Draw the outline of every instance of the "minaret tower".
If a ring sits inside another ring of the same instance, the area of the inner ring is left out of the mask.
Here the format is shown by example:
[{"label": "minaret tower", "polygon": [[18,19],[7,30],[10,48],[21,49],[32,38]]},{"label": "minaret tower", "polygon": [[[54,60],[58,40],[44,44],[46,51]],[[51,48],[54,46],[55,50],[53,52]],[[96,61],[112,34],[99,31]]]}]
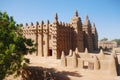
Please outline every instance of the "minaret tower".
[{"label": "minaret tower", "polygon": [[59,22],[58,21],[58,16],[56,12],[54,19],[53,25],[51,26],[53,26],[53,30],[54,32],[52,34],[53,38],[53,42],[52,43],[53,48],[52,51],[53,49],[52,53],[54,58],[61,58],[59,56],[57,43],[58,31]]},{"label": "minaret tower", "polygon": [[72,49],[75,50],[75,48],[78,48],[79,53],[80,52],[84,51],[83,38],[82,25],[81,19],[78,14],[78,11],[76,11],[75,14],[70,23],[71,23],[72,28],[74,29],[73,38],[72,37],[73,41],[72,39],[73,43]]},{"label": "minaret tower", "polygon": [[94,22],[92,25],[92,29],[91,27],[92,31],[91,29],[92,33],[93,43],[93,47],[95,51],[98,50],[98,36],[96,28]]},{"label": "minaret tower", "polygon": [[90,21],[88,17],[88,14],[85,18],[85,20],[82,28],[84,32],[84,42],[85,40],[84,44],[85,48],[88,48],[88,51],[91,52],[93,51],[93,42],[92,38],[91,25]]},{"label": "minaret tower", "polygon": [[72,17],[71,24],[75,31],[77,33],[82,30],[82,24],[81,19],[78,14],[78,11],[76,11],[73,18]]}]

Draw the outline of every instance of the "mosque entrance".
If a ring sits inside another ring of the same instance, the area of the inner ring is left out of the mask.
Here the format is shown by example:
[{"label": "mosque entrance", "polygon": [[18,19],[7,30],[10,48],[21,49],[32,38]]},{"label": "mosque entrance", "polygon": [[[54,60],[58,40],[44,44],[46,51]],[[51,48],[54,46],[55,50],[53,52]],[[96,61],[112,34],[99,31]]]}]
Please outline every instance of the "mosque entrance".
[{"label": "mosque entrance", "polygon": [[48,56],[52,56],[52,49],[49,49],[49,51]]}]

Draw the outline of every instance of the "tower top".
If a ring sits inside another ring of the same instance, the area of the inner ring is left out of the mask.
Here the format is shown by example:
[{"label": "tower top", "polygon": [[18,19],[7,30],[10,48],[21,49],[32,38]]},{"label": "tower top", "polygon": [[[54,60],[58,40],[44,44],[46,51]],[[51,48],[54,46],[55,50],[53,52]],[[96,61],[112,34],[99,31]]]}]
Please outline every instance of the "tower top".
[{"label": "tower top", "polygon": [[88,15],[86,15],[85,18],[84,25],[89,25],[90,23]]},{"label": "tower top", "polygon": [[41,22],[41,25],[45,24],[44,23],[43,19]]},{"label": "tower top", "polygon": [[85,17],[85,20],[89,20],[89,18],[87,14]]},{"label": "tower top", "polygon": [[78,11],[76,9],[75,13],[75,17],[76,17],[80,16],[78,15]]},{"label": "tower top", "polygon": [[92,23],[92,28],[95,29],[95,23]]},{"label": "tower top", "polygon": [[54,23],[58,23],[58,14],[56,12],[54,19]]},{"label": "tower top", "polygon": [[56,12],[55,17],[55,19],[58,20],[58,14]]},{"label": "tower top", "polygon": [[48,19],[46,23],[47,24],[49,24],[50,23]]}]

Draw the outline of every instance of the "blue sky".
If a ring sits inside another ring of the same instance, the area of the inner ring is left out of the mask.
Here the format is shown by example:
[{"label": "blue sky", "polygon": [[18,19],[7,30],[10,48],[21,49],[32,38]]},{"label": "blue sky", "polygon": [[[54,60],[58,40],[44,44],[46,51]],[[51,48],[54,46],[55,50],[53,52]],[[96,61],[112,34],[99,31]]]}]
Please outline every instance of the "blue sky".
[{"label": "blue sky", "polygon": [[13,16],[16,22],[17,23],[21,23],[25,24],[26,22],[28,23],[32,22],[34,23],[37,21],[41,22],[41,20],[44,20],[45,22],[48,20],[50,20],[51,24],[53,22],[55,13],[57,12],[59,17],[59,21],[70,22],[70,20],[73,16],[75,11],[78,10],[79,14],[83,23],[84,19],[84,18],[87,14],[88,15],[91,22],[91,23],[95,23],[96,25],[97,30],[99,35],[99,40],[105,37],[106,37],[111,40],[115,38],[120,38],[120,0],[0,0],[0,11],[4,12],[5,11],[11,16]]}]

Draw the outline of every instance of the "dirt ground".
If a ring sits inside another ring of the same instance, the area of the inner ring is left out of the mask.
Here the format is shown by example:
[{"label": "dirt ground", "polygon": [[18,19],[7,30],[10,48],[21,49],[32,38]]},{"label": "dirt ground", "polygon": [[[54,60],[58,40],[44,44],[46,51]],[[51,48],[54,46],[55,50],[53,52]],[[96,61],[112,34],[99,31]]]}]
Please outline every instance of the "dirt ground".
[{"label": "dirt ground", "polygon": [[[120,76],[111,76],[103,75],[105,76],[101,75],[97,75],[97,74],[92,75],[92,74],[87,72],[86,70],[82,70],[70,68],[61,67],[61,63],[60,59],[53,59],[52,57],[48,57],[44,58],[39,56],[31,55],[26,55],[28,56],[24,56],[30,59],[30,63],[29,66],[41,68],[45,70],[49,71],[53,73],[56,78],[57,76],[57,79],[55,80],[120,80]],[[21,80],[21,78],[17,78],[13,79],[10,75],[10,77],[5,79],[6,80]]]},{"label": "dirt ground", "polygon": [[100,75],[95,74],[97,75],[93,74],[95,75],[93,75],[89,73],[86,72],[86,70],[80,70],[76,69],[68,68],[61,67],[61,62],[59,58],[58,60],[51,58],[53,57],[47,57],[45,58],[33,55],[27,55],[26,57],[30,59],[30,66],[33,66],[42,67],[55,73],[57,73],[55,75],[62,78],[63,76],[65,80],[120,80],[120,76],[108,76],[104,75],[106,76]]}]

